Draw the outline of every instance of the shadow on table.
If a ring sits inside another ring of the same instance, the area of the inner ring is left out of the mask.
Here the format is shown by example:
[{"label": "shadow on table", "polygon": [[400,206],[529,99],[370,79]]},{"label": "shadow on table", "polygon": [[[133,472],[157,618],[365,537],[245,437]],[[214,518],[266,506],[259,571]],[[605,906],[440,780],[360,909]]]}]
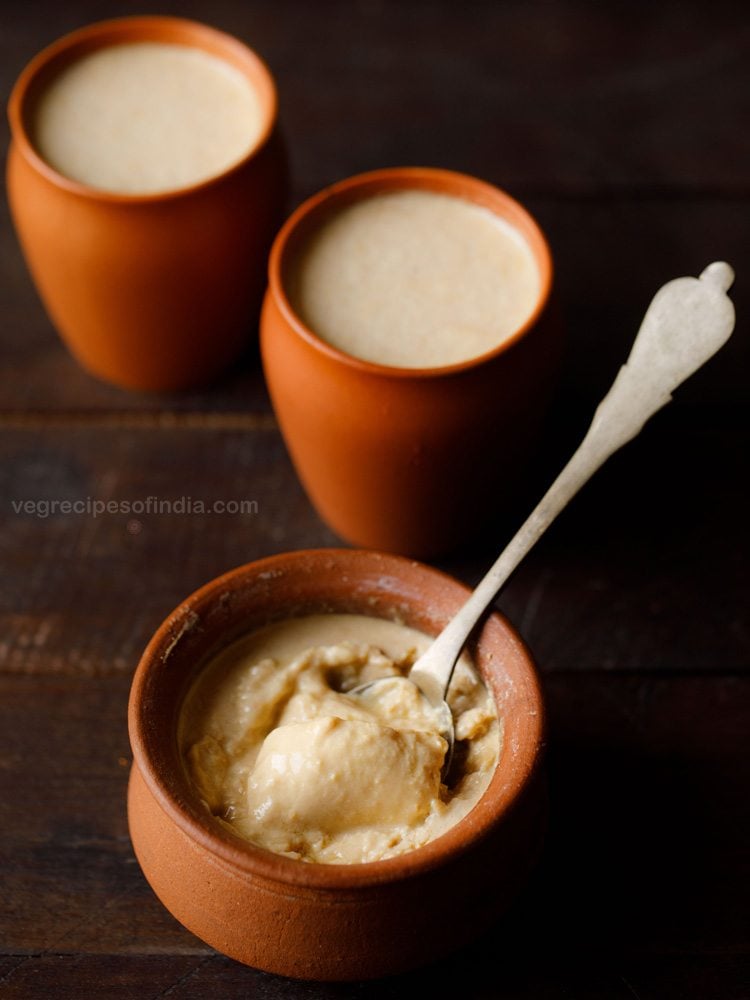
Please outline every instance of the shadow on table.
[{"label": "shadow on table", "polygon": [[528,887],[511,912],[468,947],[428,967],[385,980],[347,984],[298,983],[250,970],[216,956],[206,973],[217,990],[225,996],[258,995],[279,998],[388,1000],[426,994],[439,998],[535,998],[570,997],[574,1000],[645,997],[741,997],[731,992],[731,981],[740,983],[741,969],[733,958],[718,961],[701,955],[700,935],[715,906],[709,876],[716,851],[711,790],[706,788],[705,771],[697,782],[689,762],[667,756],[645,756],[618,745],[593,745],[588,737],[552,739],[548,759],[551,793],[550,825],[544,856]]},{"label": "shadow on table", "polygon": [[[436,996],[543,998],[568,995],[578,1000],[588,997],[636,996],[626,970],[640,964],[634,957],[678,949],[688,935],[699,935],[710,890],[706,875],[713,851],[710,813],[705,812],[706,790],[696,786],[680,760],[635,757],[625,748],[554,742],[548,753],[552,811],[544,856],[527,889],[512,911],[477,941],[455,955],[424,970],[359,989],[356,996],[387,998],[411,995],[418,987],[433,991]],[[323,996],[351,996],[331,990]]]}]

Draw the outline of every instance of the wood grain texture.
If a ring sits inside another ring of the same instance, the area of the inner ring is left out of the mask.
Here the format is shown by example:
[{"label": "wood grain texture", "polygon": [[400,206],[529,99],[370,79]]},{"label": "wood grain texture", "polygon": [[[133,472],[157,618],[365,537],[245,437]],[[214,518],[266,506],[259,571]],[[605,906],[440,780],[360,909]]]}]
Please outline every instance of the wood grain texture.
[{"label": "wood grain texture", "polygon": [[[161,427],[63,426],[5,431],[0,438],[0,491],[4,529],[0,536],[0,554],[6,571],[0,581],[0,668],[10,672],[77,676],[130,672],[153,629],[188,593],[230,567],[279,551],[341,543],[318,519],[304,496],[276,430],[232,431]],[[499,603],[530,644],[544,671],[593,669],[720,672],[745,670],[749,661],[746,610],[750,596],[744,555],[743,496],[737,489],[747,453],[747,433],[733,426],[732,412],[719,411],[707,422],[705,411],[673,403],[636,442],[609,463],[555,523],[506,588]],[[444,561],[442,566],[470,583],[476,582],[549,480],[575,442],[577,423],[559,421],[549,430],[546,452],[538,457],[520,501],[495,524],[479,547]],[[46,513],[50,504],[89,502],[120,504],[175,503],[176,513]],[[255,513],[190,513],[242,502],[258,505]]]},{"label": "wood grain texture", "polygon": [[[334,536],[318,521],[295,478],[277,433],[230,433],[150,429],[114,431],[105,427],[38,432],[28,431],[6,432],[1,440],[4,449],[2,497],[11,523],[0,544],[6,569],[2,603],[9,645],[2,650],[4,669],[69,675],[131,671],[150,633],[184,596],[224,570],[275,551],[335,543]],[[186,513],[156,514],[50,515],[14,514],[13,503],[29,497],[47,501],[97,499],[123,504],[149,504],[149,498],[184,506]],[[257,514],[188,513],[202,503],[207,511],[242,502],[257,503]],[[42,545],[45,557],[35,559]]]},{"label": "wood grain texture", "polygon": [[[0,92],[6,97],[19,70],[39,49],[68,30],[105,17],[133,13],[174,13],[207,21],[244,39],[266,57],[278,83],[294,178],[289,209],[329,182],[377,166],[420,163],[468,171],[506,188],[527,204],[549,236],[556,263],[556,286],[567,330],[567,348],[557,399],[519,495],[478,545],[443,561],[442,567],[471,583],[479,578],[576,444],[628,350],[651,295],[664,281],[724,257],[736,267],[738,328],[730,344],[678,393],[673,403],[578,496],[509,583],[499,603],[530,644],[541,667],[549,714],[550,828],[542,864],[511,913],[473,946],[411,976],[352,986],[295,983],[242,967],[201,944],[164,910],[142,877],[126,833],[125,790],[130,759],[124,715],[131,675],[144,644],[167,613],[194,588],[234,565],[283,550],[339,543],[311,510],[283,448],[261,375],[252,328],[245,358],[213,385],[174,397],[127,394],[87,376],[67,356],[39,304],[12,231],[7,203],[0,204],[0,998],[83,998],[399,998],[429,989],[436,997],[607,1000],[746,1000],[747,982],[749,653],[747,549],[748,254],[750,30],[745,4],[729,0],[641,2],[381,0],[215,0],[115,2],[30,0],[0,11]],[[110,501],[256,501],[254,513],[33,513],[13,508],[28,501],[86,501]]]},{"label": "wood grain texture", "polygon": [[[499,972],[495,964],[502,961],[495,950],[489,988],[477,994],[463,967],[440,963],[428,973],[371,983],[341,985],[285,981],[238,965],[218,955],[188,958],[168,956],[124,957],[110,962],[99,956],[49,956],[22,964],[2,995],[9,1000],[44,1000],[53,996],[62,1000],[79,1000],[84,996],[100,996],[120,1000],[138,997],[147,1000],[190,1000],[202,996],[220,997],[224,1000],[247,1000],[251,998],[291,1000],[301,997],[310,1000],[400,1000],[428,987],[438,996],[448,996],[460,989],[460,996],[511,997],[515,1000],[558,1000],[562,997],[578,1000],[627,1000],[656,997],[660,1000],[681,1000],[693,994],[704,1000],[746,1000],[746,969],[735,958],[665,956],[656,960],[631,960],[610,965],[599,960],[581,963],[567,959],[546,963],[541,968],[531,955],[527,971],[519,970],[515,963]],[[466,961],[486,960],[486,955],[465,955]],[[477,967],[486,973],[485,964]]]}]

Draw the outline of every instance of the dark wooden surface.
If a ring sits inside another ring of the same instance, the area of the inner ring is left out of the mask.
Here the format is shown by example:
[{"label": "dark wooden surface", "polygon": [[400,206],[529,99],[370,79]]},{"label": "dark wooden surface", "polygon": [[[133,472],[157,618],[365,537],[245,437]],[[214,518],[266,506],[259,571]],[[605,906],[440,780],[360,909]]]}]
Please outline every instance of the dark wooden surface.
[{"label": "dark wooden surface", "polygon": [[[247,969],[213,952],[179,926],[153,897],[132,855],[123,804],[130,757],[124,716],[130,679],[142,645],[167,612],[193,588],[233,565],[281,550],[337,543],[306,502],[281,443],[252,348],[235,370],[207,389],[167,398],[127,394],[89,379],[64,353],[36,298],[2,204],[0,247],[0,996],[10,998],[407,997],[427,983],[437,997],[738,1000],[748,997],[747,857],[750,626],[747,571],[748,203],[750,168],[750,32],[744,3],[428,2],[216,2],[120,4],[40,1],[0,7],[0,89],[7,94],[18,71],[39,48],[70,28],[110,15],[150,10],[195,16],[239,35],[264,54],[277,78],[294,171],[293,203],[327,183],[364,168],[420,162],[466,170],[506,187],[528,204],[550,236],[569,336],[559,395],[526,489],[529,501],[573,446],[626,351],[650,296],[663,281],[726,257],[737,269],[738,328],[731,342],[579,497],[510,583],[500,603],[538,655],[549,707],[550,832],[543,863],[513,912],[472,947],[412,976],[371,984],[299,984]],[[18,515],[12,500],[143,499],[256,500],[253,515]],[[515,525],[498,523],[481,548],[443,561],[444,567],[473,583]]]}]

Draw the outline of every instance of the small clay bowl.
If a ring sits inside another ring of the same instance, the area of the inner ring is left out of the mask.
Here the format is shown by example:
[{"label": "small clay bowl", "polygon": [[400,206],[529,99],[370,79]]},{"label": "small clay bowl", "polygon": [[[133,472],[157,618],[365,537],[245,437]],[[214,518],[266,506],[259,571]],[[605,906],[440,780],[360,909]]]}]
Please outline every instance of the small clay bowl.
[{"label": "small clay bowl", "polygon": [[129,787],[128,810],[131,837],[138,860],[156,894],[179,921],[218,951],[257,968],[292,977],[323,980],[351,980],[393,974],[427,962],[463,944],[505,910],[521,886],[537,854],[544,824],[544,796],[540,772],[543,726],[543,701],[531,656],[512,626],[496,612],[487,619],[471,650],[475,663],[492,693],[505,726],[501,759],[485,794],[470,814],[441,837],[400,857],[366,864],[326,865],[293,860],[252,845],[220,826],[205,810],[191,786],[178,751],[177,725],[184,694],[204,662],[241,634],[273,621],[309,613],[346,612],[396,619],[433,635],[438,632],[467,597],[467,587],[430,567],[398,557],[365,551],[331,549],[294,552],[253,562],[216,579],[185,600],[156,631],[135,673],[129,707],[129,729],[134,758]]}]

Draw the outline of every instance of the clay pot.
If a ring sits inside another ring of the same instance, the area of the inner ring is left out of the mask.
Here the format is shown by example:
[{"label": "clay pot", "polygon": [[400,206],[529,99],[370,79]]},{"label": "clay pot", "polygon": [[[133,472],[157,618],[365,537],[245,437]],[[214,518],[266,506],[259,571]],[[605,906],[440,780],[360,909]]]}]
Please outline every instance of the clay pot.
[{"label": "clay pot", "polygon": [[[494,519],[513,496],[516,483],[539,432],[560,356],[560,328],[548,307],[552,277],[551,255],[543,234],[526,210],[503,191],[472,177],[437,169],[395,168],[353,177],[326,189],[303,204],[284,225],[274,242],[269,263],[269,283],[261,319],[261,350],[266,377],[276,415],[297,472],[316,510],[339,535],[359,546],[429,557],[453,549],[481,530],[491,513]],[[322,341],[295,313],[285,290],[290,262],[307,235],[325,216],[356,200],[409,187],[437,191],[475,202],[507,220],[525,236],[537,260],[541,277],[540,299],[528,321],[503,344],[476,359],[436,369],[399,369],[356,359]]]},{"label": "clay pot", "polygon": [[414,851],[384,861],[351,865],[323,865],[286,858],[252,845],[220,826],[205,810],[189,782],[179,754],[176,730],[184,694],[204,662],[241,634],[272,621],[307,613],[350,612],[397,619],[434,635],[465,600],[468,588],[432,568],[400,558],[371,552],[333,549],[288,553],[249,564],[211,582],[182,603],[156,632],[135,673],[129,707],[129,729],[134,759],[129,788],[128,814],[132,841],[141,867],[157,895],[179,921],[213,947],[244,963],[282,975],[312,979],[345,980],[387,975],[424,963],[460,945],[490,923],[509,904],[529,870],[539,847],[544,815],[539,767],[542,742],[542,700],[531,657],[514,629],[497,613],[487,619],[472,650],[475,662],[492,693],[505,726],[501,759],[485,795],[471,812],[443,836]]},{"label": "clay pot", "polygon": [[[265,280],[266,255],[282,213],[286,189],[285,155],[277,131],[277,101],[273,79],[260,58],[238,40],[201,24],[172,17],[135,17],[97,23],[63,37],[35,57],[19,77],[8,104],[12,136],[7,168],[7,184],[13,220],[32,275],[49,316],[73,355],[90,373],[129,389],[172,390],[207,381],[241,351],[256,321]],[[197,47],[224,59],[249,79],[260,98],[266,126],[255,147],[242,161],[215,177],[187,188],[151,195],[125,195],[99,191],[62,176],[39,157],[32,144],[30,127],[35,101],[49,78],[75,59],[105,45],[152,40]]]}]

